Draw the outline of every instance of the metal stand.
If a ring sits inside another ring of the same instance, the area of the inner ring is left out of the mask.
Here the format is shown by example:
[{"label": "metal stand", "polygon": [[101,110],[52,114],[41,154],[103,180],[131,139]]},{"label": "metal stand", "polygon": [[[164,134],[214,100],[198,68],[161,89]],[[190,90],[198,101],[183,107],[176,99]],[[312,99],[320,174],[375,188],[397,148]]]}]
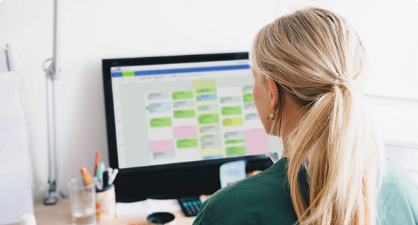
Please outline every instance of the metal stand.
[{"label": "metal stand", "polygon": [[58,202],[57,195],[57,170],[58,168],[57,163],[56,140],[55,133],[56,135],[55,122],[55,105],[54,90],[55,72],[55,67],[53,59],[49,59],[44,62],[44,67],[46,62],[51,61],[51,64],[46,68],[44,68],[46,75],[46,90],[47,112],[47,119],[48,141],[48,153],[49,175],[48,179],[49,187],[47,196],[43,201],[45,205],[54,205]]},{"label": "metal stand", "polygon": [[[56,46],[57,40],[57,0],[54,0],[54,12],[53,45],[53,58],[47,59],[44,63],[43,68],[46,74],[46,90],[47,112],[47,119],[48,141],[48,154],[49,174],[48,178],[49,188],[47,195],[43,202],[46,205],[54,205],[58,202],[58,197],[57,193],[60,193],[61,197],[65,198],[65,195],[58,191],[57,186],[58,160],[56,146],[55,106],[55,96],[54,83],[56,79],[56,61],[57,59],[56,54],[57,50]],[[45,68],[45,64],[50,61],[50,65]]]}]

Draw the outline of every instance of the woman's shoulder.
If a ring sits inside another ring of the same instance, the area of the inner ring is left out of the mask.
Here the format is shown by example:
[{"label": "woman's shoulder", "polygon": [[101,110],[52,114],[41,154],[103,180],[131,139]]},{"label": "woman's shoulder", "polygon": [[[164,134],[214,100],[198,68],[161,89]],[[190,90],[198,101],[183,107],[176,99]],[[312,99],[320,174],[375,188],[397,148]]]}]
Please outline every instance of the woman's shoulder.
[{"label": "woman's shoulder", "polygon": [[268,169],[254,176],[249,177],[231,184],[217,191],[210,199],[217,202],[222,201],[251,201],[255,197],[260,197],[264,195],[269,195],[276,191],[279,186],[283,186],[288,185],[286,175],[286,159],[282,159],[274,164]]},{"label": "woman's shoulder", "polygon": [[380,193],[380,213],[383,213],[382,218],[387,224],[418,224],[418,184],[411,178],[406,170],[395,160],[387,159],[386,162],[386,167],[384,179]]},{"label": "woman's shoulder", "polygon": [[409,192],[413,192],[411,193],[416,194],[418,190],[418,184],[413,180],[409,174],[400,163],[395,160],[388,158],[386,160],[385,168],[386,167],[384,179],[382,188],[393,189],[402,189],[408,193]]},{"label": "woman's shoulder", "polygon": [[291,201],[289,187],[286,178],[286,159],[282,159],[270,168],[256,175],[231,184],[221,189],[204,202],[198,216],[193,224],[270,224],[275,220],[288,221],[290,225],[297,220]]}]

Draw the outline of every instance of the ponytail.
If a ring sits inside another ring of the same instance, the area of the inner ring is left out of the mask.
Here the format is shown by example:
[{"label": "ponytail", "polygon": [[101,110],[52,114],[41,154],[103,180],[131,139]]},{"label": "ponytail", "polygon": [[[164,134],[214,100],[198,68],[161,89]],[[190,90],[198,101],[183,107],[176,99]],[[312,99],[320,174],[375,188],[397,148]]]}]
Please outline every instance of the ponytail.
[{"label": "ponytail", "polygon": [[[355,224],[377,224],[377,203],[379,187],[383,177],[384,161],[383,145],[377,136],[364,102],[360,88],[365,76],[364,68],[366,60],[364,48],[357,34],[344,18],[326,10],[315,8],[308,8],[280,18],[260,30],[255,39],[251,56],[254,65],[253,69],[262,76],[274,79],[280,87],[296,97],[299,102],[304,102],[304,116],[288,137],[285,148],[289,155],[288,174],[292,202],[300,224]],[[309,202],[305,202],[298,184],[298,176],[302,167],[307,170],[309,185]]]},{"label": "ponytail", "polygon": [[[377,175],[378,161],[372,159],[379,159],[380,147],[375,145],[375,138],[371,129],[372,125],[368,124],[370,120],[367,115],[361,96],[352,83],[346,82],[339,85],[334,85],[333,90],[322,95],[312,106],[292,134],[289,140],[290,152],[290,159],[288,173],[292,199],[297,214],[302,224],[376,224],[376,204],[378,185]],[[305,166],[308,172],[310,188],[309,197],[310,204],[308,208],[301,194],[297,179],[301,166]]]}]

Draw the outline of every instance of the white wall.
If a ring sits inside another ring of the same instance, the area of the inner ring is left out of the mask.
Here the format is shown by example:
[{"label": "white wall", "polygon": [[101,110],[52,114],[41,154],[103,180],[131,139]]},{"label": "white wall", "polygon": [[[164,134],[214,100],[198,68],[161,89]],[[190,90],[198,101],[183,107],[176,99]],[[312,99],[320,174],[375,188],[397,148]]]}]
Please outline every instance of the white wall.
[{"label": "white wall", "polygon": [[418,83],[418,68],[416,65],[418,61],[418,0],[348,0],[337,6],[335,10],[346,16],[356,29],[366,46],[370,62],[370,78],[367,85],[366,94],[418,100],[418,88],[416,88]]},{"label": "white wall", "polygon": [[53,9],[52,1],[28,1],[4,0],[0,2],[0,43],[7,43],[11,45],[11,49],[13,64],[20,78],[23,92],[25,110],[28,124],[30,148],[33,163],[34,187],[34,192],[36,199],[40,199],[45,196],[47,188],[47,176],[48,172],[47,161],[46,110],[45,91],[45,76],[42,69],[42,64],[44,60],[52,56],[52,28],[53,14],[51,13]]},{"label": "white wall", "polygon": [[345,17],[353,25],[366,47],[370,64],[370,76],[365,93],[371,95],[383,96],[401,98],[418,100],[418,88],[415,87],[418,82],[418,68],[416,64],[418,61],[418,0],[279,0],[278,11],[280,14],[310,6],[322,7],[333,11]]},{"label": "white wall", "polygon": [[[248,51],[254,35],[261,27],[274,19],[276,14],[276,0],[254,1],[235,0],[231,1],[167,1],[103,0],[59,0],[59,41],[58,66],[60,70],[57,86],[57,137],[60,165],[60,187],[66,192],[65,184],[70,178],[78,176],[80,167],[85,166],[92,171],[96,151],[100,151],[103,159],[107,163],[107,147],[103,92],[102,85],[101,59],[109,58],[223,52]],[[0,42],[10,43],[15,51],[17,65],[24,89],[28,119],[35,180],[34,195],[37,200],[44,198],[47,188],[47,162],[45,92],[45,79],[41,66],[43,61],[52,55],[52,0],[34,2],[27,0],[3,0],[0,4]]]},{"label": "white wall", "polygon": [[[103,160],[107,162],[107,147],[101,65],[101,58],[136,57],[143,56],[242,51],[248,51],[254,34],[265,24],[272,21],[276,17],[281,1],[271,0],[256,1],[236,0],[166,1],[110,0],[59,0],[59,59],[60,79],[57,83],[57,132],[60,167],[60,187],[66,191],[66,183],[70,178],[78,176],[80,166],[87,166],[92,171],[95,151],[100,151]],[[45,78],[41,67],[44,60],[52,56],[53,0],[2,0],[0,4],[0,43],[11,43],[17,71],[21,79],[30,135],[30,143],[34,172],[34,195],[37,200],[44,198],[47,187],[47,176],[48,172],[47,157]],[[397,97],[409,96],[418,100],[418,94],[413,82],[417,83],[418,72],[413,60],[418,58],[417,26],[410,26],[411,20],[416,19],[418,3],[413,0],[393,0],[384,2],[373,0],[361,1],[341,0],[335,10],[348,17],[359,31],[367,45],[373,62],[371,81],[366,91],[370,94],[387,95],[387,90]],[[387,75],[381,79],[381,74],[396,74],[400,80]],[[413,43],[409,48],[401,47],[407,41]],[[394,17],[389,11],[393,9],[397,13]],[[394,8],[395,1],[399,8]],[[399,20],[404,22],[399,26]]]}]

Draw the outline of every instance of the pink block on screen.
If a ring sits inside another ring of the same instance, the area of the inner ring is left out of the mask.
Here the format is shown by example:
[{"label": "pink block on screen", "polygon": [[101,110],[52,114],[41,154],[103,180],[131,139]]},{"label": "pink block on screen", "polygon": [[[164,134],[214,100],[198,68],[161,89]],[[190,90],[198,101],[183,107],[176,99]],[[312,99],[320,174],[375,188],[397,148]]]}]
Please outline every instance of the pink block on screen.
[{"label": "pink block on screen", "polygon": [[249,155],[266,154],[268,151],[268,142],[267,144],[268,137],[266,133],[265,132],[264,128],[261,128],[257,129],[252,129],[246,130],[244,131],[245,135],[246,150],[246,154]]},{"label": "pink block on screen", "polygon": [[167,139],[169,140],[165,140],[151,141],[149,143],[150,147],[150,151],[151,153],[166,152],[174,151],[174,140],[172,139]]},{"label": "pink block on screen", "polygon": [[197,127],[196,125],[193,125],[189,126],[185,126],[173,127],[173,133],[174,139],[181,139],[192,138],[197,137]]}]

